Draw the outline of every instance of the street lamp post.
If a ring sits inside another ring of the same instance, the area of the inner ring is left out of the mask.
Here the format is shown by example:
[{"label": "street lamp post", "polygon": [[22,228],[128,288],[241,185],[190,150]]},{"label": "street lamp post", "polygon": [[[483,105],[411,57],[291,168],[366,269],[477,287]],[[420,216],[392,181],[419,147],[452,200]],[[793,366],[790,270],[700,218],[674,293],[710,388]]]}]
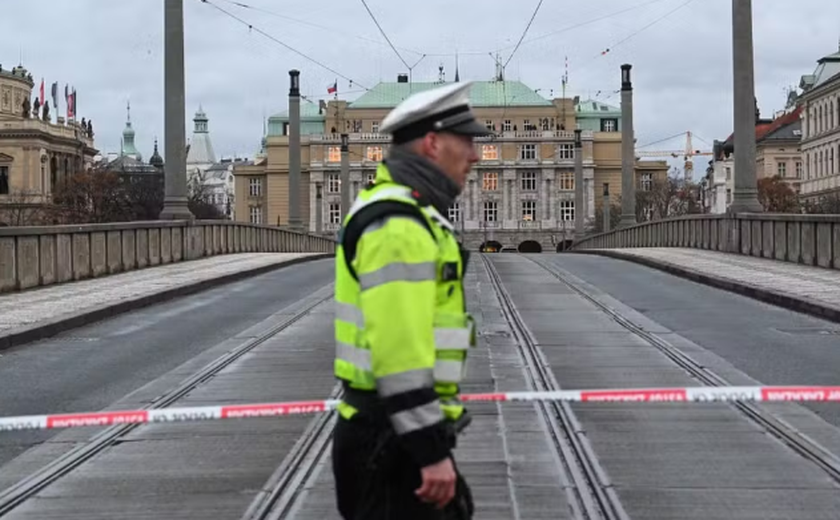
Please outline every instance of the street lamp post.
[{"label": "street lamp post", "polygon": [[633,93],[631,77],[631,65],[625,64],[620,67],[622,80],[621,93],[622,127],[622,190],[621,194],[622,204],[621,227],[636,225],[635,188],[635,140],[633,122]]}]

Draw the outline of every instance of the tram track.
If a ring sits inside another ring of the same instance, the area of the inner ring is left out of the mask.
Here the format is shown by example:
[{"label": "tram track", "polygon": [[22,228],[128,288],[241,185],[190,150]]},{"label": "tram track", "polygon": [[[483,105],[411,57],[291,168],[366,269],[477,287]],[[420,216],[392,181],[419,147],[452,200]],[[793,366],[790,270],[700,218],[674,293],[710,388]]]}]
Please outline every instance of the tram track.
[{"label": "tram track", "polygon": [[[569,404],[564,402],[536,402],[536,406],[551,437],[557,454],[563,466],[563,477],[569,481],[562,483],[568,501],[575,519],[630,520],[606,472],[601,465],[589,441]],[[510,295],[505,288],[498,272],[492,262],[485,254],[482,259],[503,312],[516,340],[530,386],[536,391],[553,391],[561,389],[535,339],[519,313]]]},{"label": "tram track", "polygon": [[[62,477],[70,473],[91,459],[119,443],[128,434],[142,425],[136,424],[123,424],[109,427],[95,435],[87,442],[73,449],[7,489],[0,491],[0,516],[7,514]],[[331,299],[333,292],[332,284],[320,289],[305,299],[288,306],[277,314],[288,316],[265,332],[243,343],[205,366],[186,379],[145,406],[143,410],[163,409],[170,406],[218,374],[231,364],[283,331],[287,329],[312,312],[315,308]]]},{"label": "tram track", "polygon": [[[336,424],[337,418],[335,413],[324,413],[312,419],[304,432],[252,502],[241,520],[277,520],[289,518],[302,503],[306,486],[314,481],[317,467],[325,461]],[[340,382],[333,389],[329,399],[339,399],[344,395]]]},{"label": "tram track", "polygon": [[[674,363],[704,385],[712,387],[733,386],[727,380],[695,360],[684,352],[656,334],[648,331],[598,299],[579,283],[570,279],[570,275],[563,272],[561,268],[530,257],[530,260],[611,318],[617,323],[656,349]],[[749,420],[762,428],[769,434],[787,446],[800,456],[814,464],[829,475],[834,481],[840,483],[840,458],[829,450],[814,441],[771,413],[763,410],[758,406],[748,402],[741,401],[726,403],[739,411]]]}]

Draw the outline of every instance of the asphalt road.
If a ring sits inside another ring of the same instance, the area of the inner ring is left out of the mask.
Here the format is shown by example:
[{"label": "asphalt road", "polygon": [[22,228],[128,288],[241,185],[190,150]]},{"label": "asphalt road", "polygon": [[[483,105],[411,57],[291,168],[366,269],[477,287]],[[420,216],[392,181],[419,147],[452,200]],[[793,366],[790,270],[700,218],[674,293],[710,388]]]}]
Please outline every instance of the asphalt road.
[{"label": "asphalt road", "polygon": [[[101,409],[215,345],[255,324],[333,281],[333,260],[326,259],[292,266],[200,293],[150,307],[67,332],[47,340],[21,346],[0,355],[0,416],[89,411]],[[0,434],[0,466],[32,446],[48,439],[57,432],[42,431]]]},{"label": "asphalt road", "polygon": [[[562,255],[542,256],[632,308],[686,338],[720,356],[751,377],[769,385],[837,385],[840,362],[840,325],[767,304],[742,296],[693,282],[630,262],[598,256],[566,254]],[[831,404],[803,403],[833,425],[840,426],[840,408]]]}]

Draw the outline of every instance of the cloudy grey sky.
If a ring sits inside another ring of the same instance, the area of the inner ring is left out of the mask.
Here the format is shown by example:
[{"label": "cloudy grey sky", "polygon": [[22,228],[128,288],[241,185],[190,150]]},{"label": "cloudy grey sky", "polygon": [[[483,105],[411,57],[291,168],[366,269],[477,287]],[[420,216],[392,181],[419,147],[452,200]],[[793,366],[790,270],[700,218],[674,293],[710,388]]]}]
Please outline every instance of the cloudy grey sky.
[{"label": "cloudy grey sky", "polygon": [[[641,145],[688,130],[708,141],[726,138],[732,129],[731,0],[545,0],[506,72],[507,79],[519,79],[546,96],[559,95],[565,55],[569,60],[569,96],[595,97],[619,106],[620,63],[634,64],[637,136]],[[104,152],[118,151],[125,120],[125,103],[130,98],[138,148],[148,159],[156,136],[163,137],[163,0],[2,0],[3,28],[0,32],[0,63],[7,69],[18,63],[20,54],[37,83],[59,81],[61,93],[66,82],[77,88],[79,115],[94,120],[97,147]],[[262,116],[287,109],[288,69],[301,69],[302,91],[314,99],[327,98],[326,88],[337,76],[251,30],[200,0],[185,0],[188,134],[192,128],[192,116],[201,102],[210,119],[210,129],[217,155],[254,155],[262,133]],[[370,8],[413,72],[414,81],[435,80],[442,62],[449,80],[454,79],[455,51],[459,51],[461,79],[490,80],[495,67],[489,53],[498,51],[506,62],[539,0],[425,0],[421,2],[366,0]],[[314,2],[283,0],[241,0],[255,9],[245,9],[228,0],[210,1],[354,81],[338,78],[339,92],[351,100],[379,81],[392,81],[407,68],[383,39],[360,0],[322,0]],[[784,107],[786,88],[797,85],[801,75],[813,72],[818,58],[838,50],[840,35],[840,3],[835,0],[754,0],[757,95],[764,116]],[[680,140],[663,143],[665,148],[681,148]]]}]

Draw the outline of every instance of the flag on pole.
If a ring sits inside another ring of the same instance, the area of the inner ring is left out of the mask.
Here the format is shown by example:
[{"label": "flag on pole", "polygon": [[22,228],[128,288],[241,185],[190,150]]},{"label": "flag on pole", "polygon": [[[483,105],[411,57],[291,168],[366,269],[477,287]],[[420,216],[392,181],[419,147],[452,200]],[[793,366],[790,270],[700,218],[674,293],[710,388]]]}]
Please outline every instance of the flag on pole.
[{"label": "flag on pole", "polygon": [[58,108],[58,82],[54,82],[51,86],[51,95],[53,102],[53,109],[56,113],[57,114],[59,113]]},{"label": "flag on pole", "polygon": [[329,94],[337,93],[337,80],[336,80],[333,85],[328,87],[327,92]]},{"label": "flag on pole", "polygon": [[43,77],[40,86],[40,92],[39,101],[41,105],[43,105],[45,100],[45,83]]}]

